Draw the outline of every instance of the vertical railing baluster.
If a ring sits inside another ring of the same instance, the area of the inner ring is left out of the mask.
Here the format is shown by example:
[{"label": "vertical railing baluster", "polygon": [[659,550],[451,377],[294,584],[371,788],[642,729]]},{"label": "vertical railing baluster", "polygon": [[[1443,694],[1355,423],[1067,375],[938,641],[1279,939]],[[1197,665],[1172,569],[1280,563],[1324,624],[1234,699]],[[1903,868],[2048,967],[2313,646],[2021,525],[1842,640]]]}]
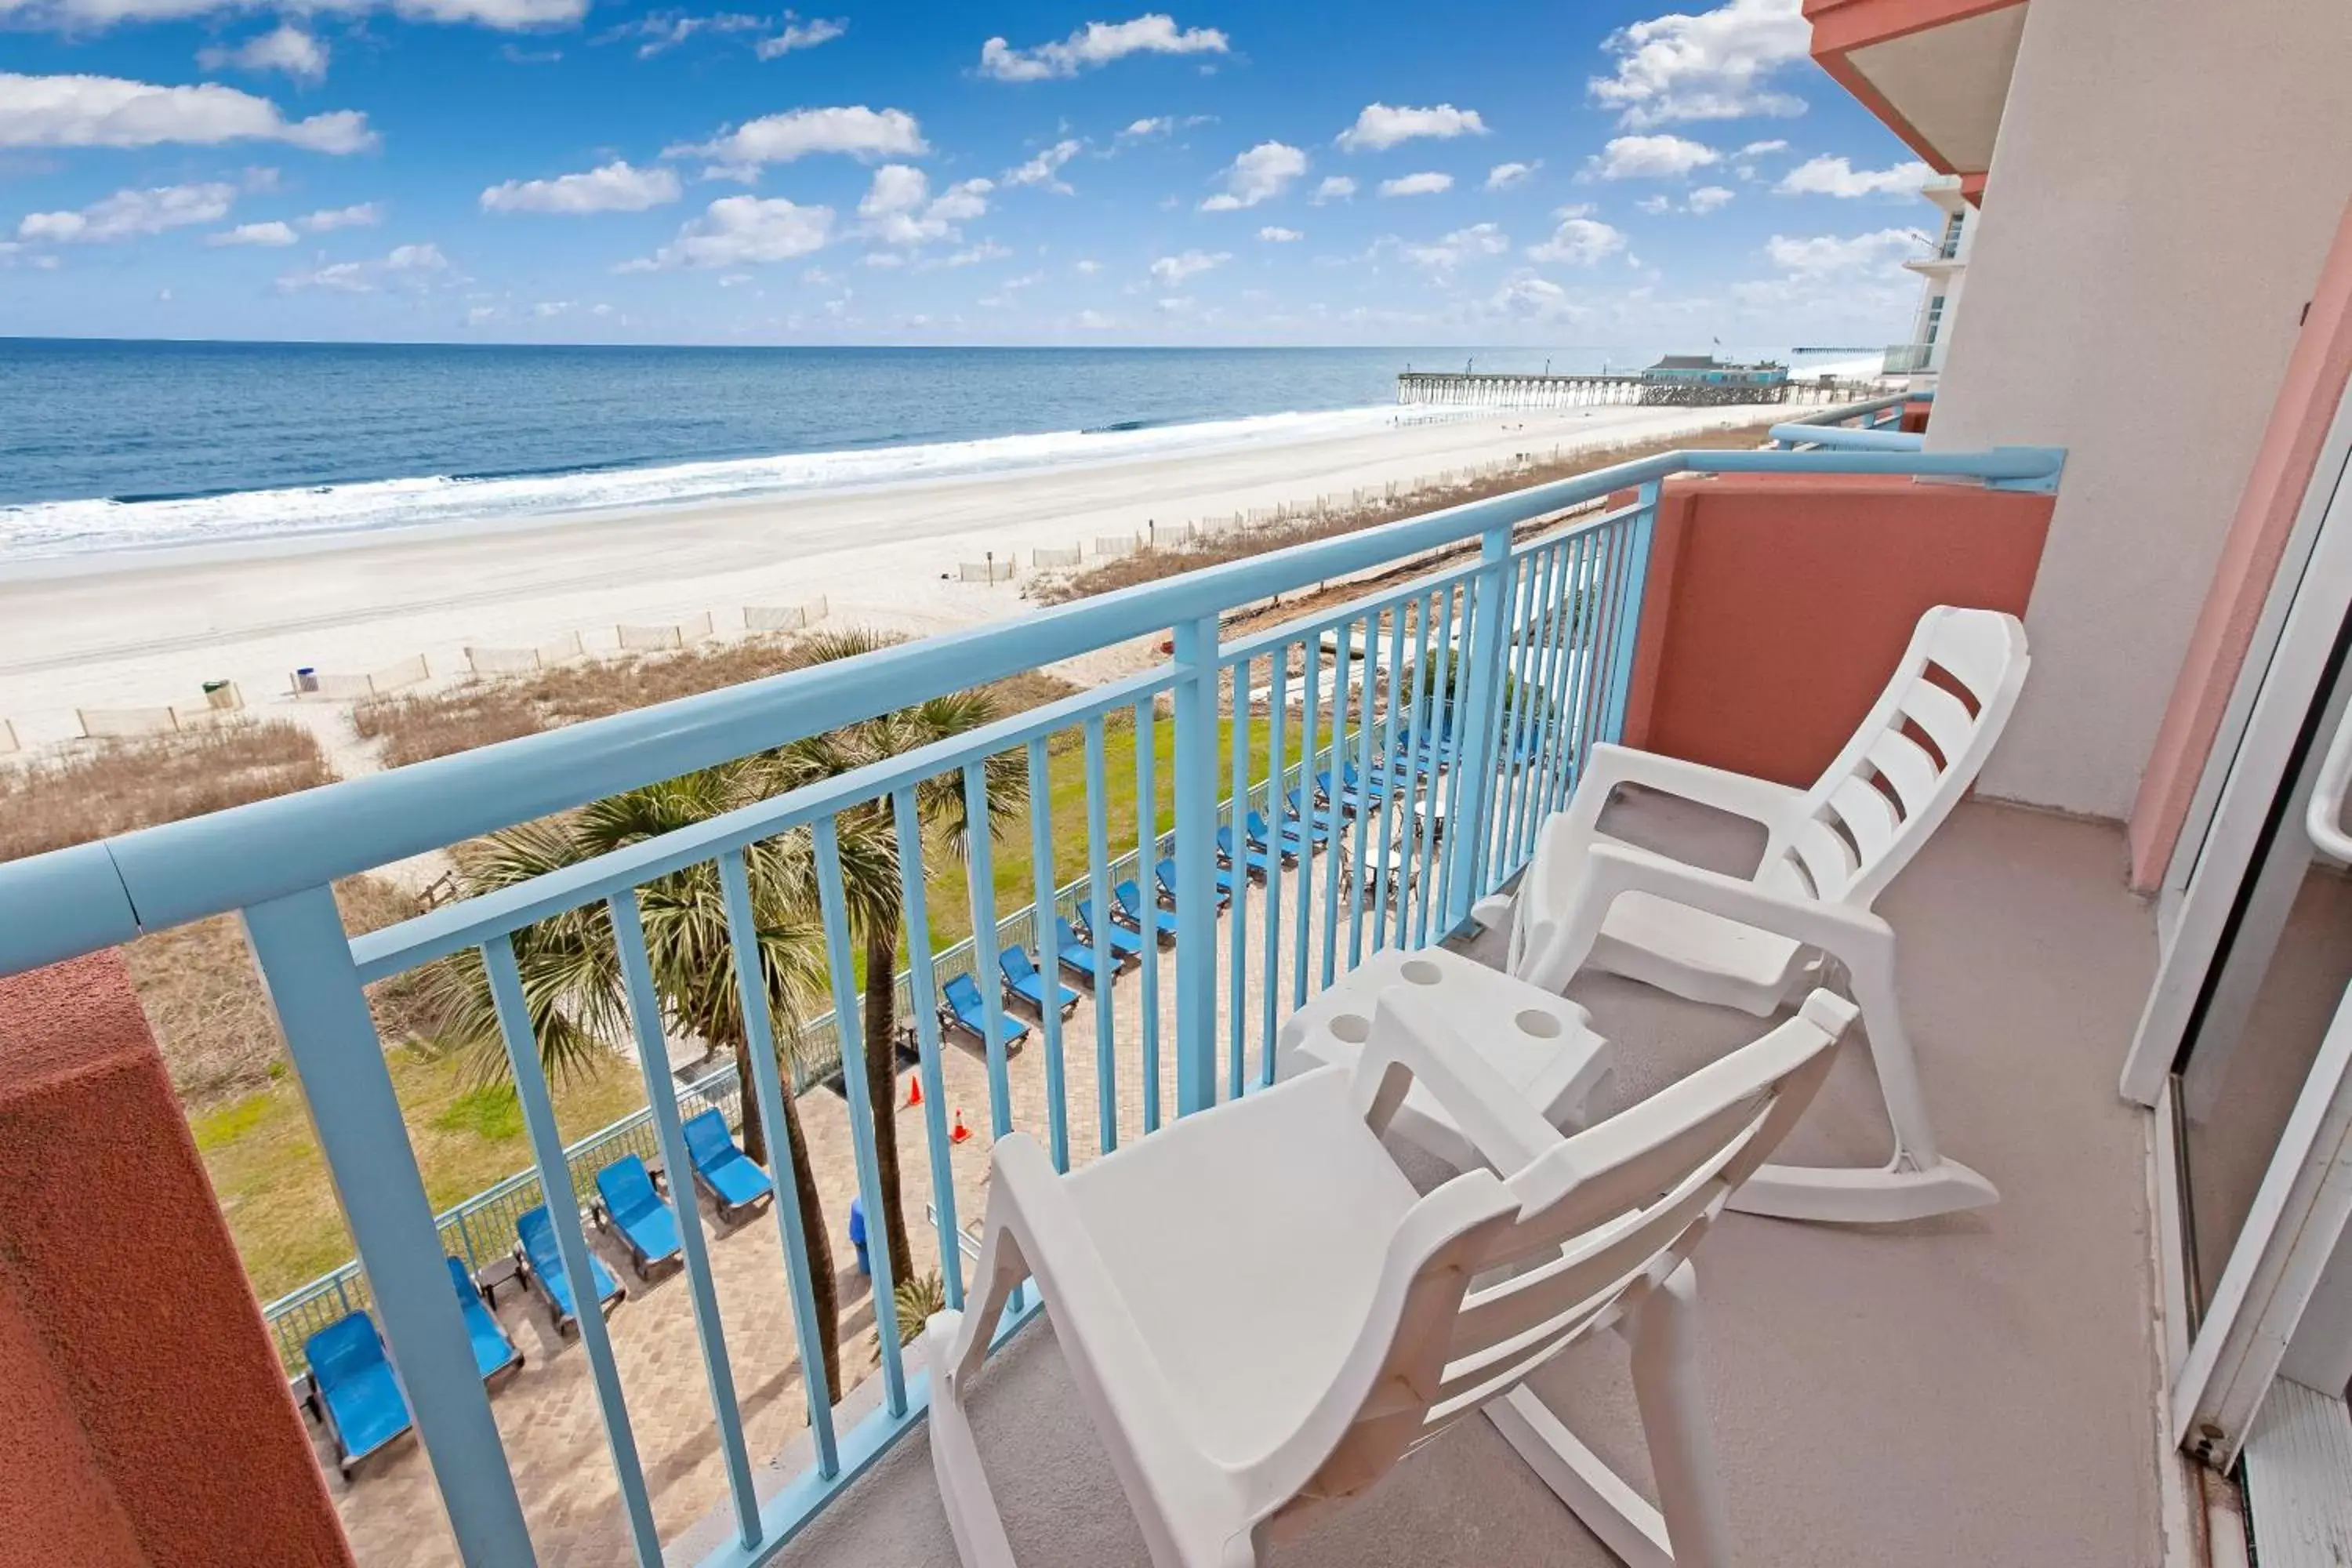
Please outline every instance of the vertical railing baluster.
[{"label": "vertical railing baluster", "polygon": [[906,931],[909,962],[909,1008],[918,1042],[919,1075],[924,1096],[924,1118],[945,1298],[948,1308],[961,1310],[964,1294],[959,1213],[955,1192],[938,1008],[928,1002],[938,994],[928,912],[928,894],[920,816],[914,786],[902,786],[892,795],[894,827],[898,848],[902,927]]},{"label": "vertical railing baluster", "polygon": [[[872,1105],[856,1023],[860,1016],[835,818],[830,816],[818,817],[810,826],[816,867],[820,907],[840,1051],[843,1081],[861,1200],[871,1235],[890,1222],[882,1190],[874,1130],[877,1115],[892,1114],[892,1107]],[[880,1340],[886,1406],[894,1417],[907,1410],[906,1382],[895,1310],[895,1286],[887,1245],[869,1246],[875,1324]],[[980,829],[972,835],[975,849],[986,837],[984,799]]]},{"label": "vertical railing baluster", "polygon": [[[1154,887],[1159,837],[1155,758],[1156,740],[1156,700],[1147,697],[1135,707],[1136,812],[1138,918],[1140,927],[1140,1039],[1143,1129],[1146,1134],[1156,1131],[1160,1121],[1159,943],[1156,897],[1147,889]],[[1104,905],[1105,919],[1112,918]]]},{"label": "vertical railing baluster", "polygon": [[[740,1048],[747,1052],[775,1196],[772,1205],[793,1317],[795,1341],[819,1475],[829,1480],[840,1468],[832,1409],[833,1392],[823,1355],[824,1328],[819,1318],[799,1194],[800,1180],[783,1096],[791,1090],[781,1070],[745,853],[736,848],[719,857],[719,870],[744,1028]],[[961,1300],[960,1272],[949,1264],[949,1300],[951,1307]],[[935,1152],[935,1172],[944,1156]],[[913,943],[920,952],[929,943]]]},{"label": "vertical railing baluster", "polygon": [[1473,580],[1469,632],[1470,689],[1466,723],[1457,716],[1456,770],[1467,782],[1455,786],[1449,803],[1447,831],[1450,889],[1443,910],[1448,931],[1466,918],[1471,904],[1486,891],[1484,854],[1495,779],[1496,723],[1512,635],[1508,590],[1512,529],[1507,524],[1488,530],[1482,538],[1481,566]]},{"label": "vertical railing baluster", "polygon": [[1114,983],[1118,965],[1108,937],[1110,890],[1105,722],[1100,713],[1087,719],[1084,731],[1090,906],[1099,925],[1089,931],[1094,964],[1093,996],[1095,1012],[1099,1152],[1108,1154],[1118,1144]]},{"label": "vertical railing baluster", "polygon": [[[1060,965],[1050,923],[1055,910],[1055,875],[1052,826],[1052,794],[1045,737],[1032,738],[1027,748],[1032,866],[1033,935],[1039,964],[1036,972],[1042,997],[1039,1008],[1044,1036],[1050,1157],[1057,1172],[1069,1170],[1066,1089],[1062,1024]],[[989,977],[983,975],[983,989],[989,988]]]},{"label": "vertical railing baluster", "polygon": [[1231,1099],[1241,1099],[1245,1088],[1244,1046],[1246,1017],[1247,917],[1250,888],[1248,831],[1252,750],[1249,679],[1254,661],[1244,658],[1231,667],[1229,746],[1230,811],[1226,828],[1234,849],[1229,871],[1233,889],[1229,926],[1226,1094]]},{"label": "vertical railing baluster", "polygon": [[1619,528],[1613,523],[1597,531],[1584,574],[1587,604],[1577,631],[1578,658],[1574,678],[1576,725],[1568,752],[1568,766],[1554,804],[1556,808],[1571,797],[1591,751],[1599,650],[1610,616],[1610,581]]},{"label": "vertical railing baluster", "polygon": [[967,763],[962,769],[962,793],[974,978],[981,999],[992,1138],[1002,1138],[1013,1130],[1003,987],[989,981],[1000,973],[993,860],[993,838],[985,759]]},{"label": "vertical railing baluster", "polygon": [[1640,510],[1633,519],[1629,543],[1630,562],[1623,591],[1624,605],[1618,642],[1617,665],[1610,689],[1609,705],[1602,726],[1602,737],[1613,742],[1621,739],[1637,655],[1639,629],[1646,583],[1646,574],[1661,485],[1654,479],[1640,487]]},{"label": "vertical railing baluster", "polygon": [[1614,652],[1623,609],[1622,585],[1629,552],[1630,532],[1622,519],[1611,526],[1602,595],[1602,614],[1596,619],[1592,645],[1588,653],[1589,672],[1585,695],[1586,708],[1585,735],[1579,755],[1580,768],[1593,744],[1602,739],[1609,689],[1613,677]]},{"label": "vertical railing baluster", "polygon": [[[1324,635],[1336,637],[1334,679],[1330,710],[1329,769],[1335,783],[1330,849],[1326,862],[1321,900],[1318,988],[1328,988],[1335,981],[1340,863],[1347,851],[1346,826],[1338,814],[1338,797],[1348,789],[1346,774],[1353,768],[1348,757],[1346,742],[1351,703],[1350,687],[1354,663],[1353,622],[1340,622]],[[1370,781],[1360,778],[1353,789],[1358,797],[1357,815],[1361,816],[1363,795]],[[1349,867],[1352,877],[1360,879],[1363,869],[1360,861]]]},{"label": "vertical railing baluster", "polygon": [[[1379,660],[1377,619],[1369,612],[1363,618],[1363,670],[1356,700],[1358,769],[1363,798],[1352,825],[1351,863],[1357,874],[1351,879],[1349,918],[1349,970],[1357,968],[1362,960],[1362,926],[1370,878],[1365,875],[1365,848],[1372,809],[1370,796],[1376,774],[1375,752]],[[1382,807],[1394,786],[1387,753],[1381,752],[1377,767]],[[1383,858],[1382,897],[1394,868],[1384,864],[1390,847],[1383,837],[1373,836],[1372,853]]]},{"label": "vertical railing baluster", "polygon": [[[1268,867],[1265,878],[1265,937],[1262,982],[1260,1084],[1270,1087],[1276,1076],[1276,1039],[1282,976],[1282,847],[1291,817],[1288,795],[1290,769],[1286,727],[1288,644],[1275,647],[1269,658],[1269,795],[1266,814],[1269,820]],[[1308,823],[1303,809],[1297,816],[1298,858],[1303,862],[1312,858],[1305,839]],[[1302,772],[1300,792],[1302,805],[1307,796]]]},{"label": "vertical railing baluster", "polygon": [[1403,872],[1408,862],[1405,847],[1413,829],[1411,809],[1414,779],[1410,736],[1405,732],[1404,706],[1407,700],[1408,669],[1404,660],[1407,623],[1418,603],[1412,598],[1399,598],[1391,608],[1387,679],[1388,695],[1378,743],[1382,772],[1387,784],[1377,809],[1376,844],[1393,858],[1375,909],[1373,946],[1376,952],[1387,946],[1391,909],[1402,910]]},{"label": "vertical railing baluster", "polygon": [[1522,772],[1531,762],[1526,734],[1530,679],[1530,653],[1539,641],[1535,633],[1538,586],[1540,579],[1541,552],[1532,550],[1511,558],[1511,613],[1505,665],[1507,676],[1499,705],[1502,715],[1496,749],[1497,767],[1481,852],[1483,886],[1492,888],[1501,879],[1503,864],[1510,850],[1515,807]]},{"label": "vertical railing baluster", "polygon": [[1217,779],[1216,752],[1217,619],[1213,614],[1174,627],[1175,662],[1183,672],[1174,689],[1175,847],[1178,916],[1177,973],[1177,1094],[1180,1117],[1208,1109],[1216,1103],[1216,912],[1213,902]]},{"label": "vertical railing baluster", "polygon": [[[1441,749],[1437,730],[1440,679],[1450,680],[1454,655],[1453,587],[1445,586],[1433,591],[1424,605],[1421,654],[1414,678],[1412,739],[1416,796],[1433,828],[1436,820]],[[1412,846],[1414,867],[1407,885],[1413,913],[1412,935],[1403,945],[1417,949],[1426,944],[1429,907],[1433,890],[1433,871],[1434,832],[1419,836]],[[1400,933],[1405,929],[1401,913]]]},{"label": "vertical railing baluster", "polygon": [[[689,1296],[740,1542],[747,1549],[761,1542],[760,1514],[708,1248],[669,1062],[662,1013],[635,889],[624,889],[612,894],[607,903],[626,997],[628,1012],[677,1221]],[[782,1203],[782,1187],[772,1174],[776,1204]],[[585,1312],[594,1294],[576,1296]]]},{"label": "vertical railing baluster", "polygon": [[[1302,804],[1323,814],[1326,834],[1325,854],[1335,856],[1339,852],[1336,826],[1341,782],[1331,768],[1318,769],[1319,742],[1318,721],[1320,680],[1321,639],[1319,633],[1310,632],[1300,639],[1304,667],[1300,730]],[[1297,863],[1296,892],[1298,904],[1293,914],[1292,1006],[1303,1006],[1307,997],[1313,868],[1313,839],[1310,834]],[[1325,805],[1317,808],[1314,797],[1320,787],[1318,772],[1330,773],[1330,786]]]},{"label": "vertical railing baluster", "polygon": [[1553,552],[1552,584],[1549,598],[1549,633],[1541,677],[1546,698],[1538,757],[1538,764],[1522,802],[1521,838],[1517,859],[1523,863],[1531,854],[1542,823],[1553,779],[1559,766],[1559,751],[1565,745],[1569,697],[1566,685],[1570,645],[1572,641],[1577,590],[1576,563],[1582,550],[1582,538],[1573,536],[1561,542]]},{"label": "vertical railing baluster", "polygon": [[253,906],[245,912],[246,931],[300,1081],[315,1133],[360,1257],[460,1552],[469,1564],[530,1563],[536,1560],[513,1480],[447,1274],[441,1244],[378,1036],[331,891],[320,886]]}]

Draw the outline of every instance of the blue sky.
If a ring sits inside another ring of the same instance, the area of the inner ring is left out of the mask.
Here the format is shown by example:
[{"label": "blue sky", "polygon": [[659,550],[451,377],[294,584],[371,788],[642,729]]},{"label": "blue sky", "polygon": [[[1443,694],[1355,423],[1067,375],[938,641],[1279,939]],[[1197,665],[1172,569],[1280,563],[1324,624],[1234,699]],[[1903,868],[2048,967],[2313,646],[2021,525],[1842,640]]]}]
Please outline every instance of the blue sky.
[{"label": "blue sky", "polygon": [[1906,337],[1918,287],[1896,264],[1937,214],[1915,192],[1927,170],[1808,59],[1797,0],[1738,0],[1679,13],[1651,3],[1450,7],[1372,2],[1129,10],[1120,5],[653,9],[578,0],[333,0],[289,7],[205,0],[0,0],[0,334],[525,342],[1689,344],[1875,344]]}]

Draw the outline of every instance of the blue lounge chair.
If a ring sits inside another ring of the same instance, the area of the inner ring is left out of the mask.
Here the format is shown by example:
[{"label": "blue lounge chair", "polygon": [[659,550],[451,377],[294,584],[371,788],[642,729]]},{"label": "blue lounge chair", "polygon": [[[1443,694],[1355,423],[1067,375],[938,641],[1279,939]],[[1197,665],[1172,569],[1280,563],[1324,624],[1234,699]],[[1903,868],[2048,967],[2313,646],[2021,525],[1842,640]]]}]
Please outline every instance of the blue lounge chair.
[{"label": "blue lounge chair", "polygon": [[1091,941],[1108,942],[1115,959],[1139,958],[1145,949],[1138,934],[1115,921],[1105,921],[1097,918],[1091,900],[1079,900],[1075,908]]},{"label": "blue lounge chair", "polygon": [[[1025,949],[1015,947],[1000,951],[999,964],[1008,995],[1018,997],[1037,1010],[1041,1018],[1047,1005],[1045,978]],[[1082,997],[1079,992],[1055,982],[1062,1016],[1067,1017],[1073,1013]]]},{"label": "blue lounge chair", "polygon": [[1156,902],[1146,903],[1135,880],[1129,879],[1117,884],[1112,892],[1117,913],[1138,931],[1152,930],[1170,942],[1177,940],[1179,929],[1177,913],[1159,908]]},{"label": "blue lounge chair", "polygon": [[1402,767],[1367,777],[1359,771],[1353,763],[1342,761],[1341,776],[1346,787],[1360,792],[1363,797],[1376,809],[1389,795],[1391,786],[1404,783]]},{"label": "blue lounge chair", "polygon": [[1290,791],[1286,796],[1291,814],[1280,829],[1285,851],[1295,858],[1300,845],[1305,843],[1318,852],[1328,844],[1331,829],[1322,813],[1307,803],[1304,786]]},{"label": "blue lounge chair", "polygon": [[[517,1220],[520,1258],[530,1284],[537,1289],[547,1306],[559,1335],[576,1331],[577,1307],[558,1247],[552,1219],[543,1204],[522,1214]],[[623,1297],[622,1288],[593,1251],[589,1258],[590,1273],[599,1309],[608,1314]]]},{"label": "blue lounge chair", "polygon": [[[1161,859],[1155,868],[1155,877],[1160,888],[1171,901],[1178,901],[1178,866],[1172,858]],[[1215,868],[1217,908],[1222,910],[1230,905],[1234,890],[1234,873],[1229,865],[1219,864]],[[1231,847],[1231,830],[1221,827],[1218,831],[1222,850]]]},{"label": "blue lounge chair", "polygon": [[1265,828],[1264,818],[1252,812],[1247,819],[1252,837],[1246,847],[1237,848],[1231,826],[1220,826],[1216,836],[1220,851],[1230,868],[1237,862],[1242,866],[1245,874],[1255,874],[1262,881],[1276,873],[1278,867],[1276,858],[1265,850],[1264,835]]},{"label": "blue lounge chair", "polygon": [[487,1386],[521,1369],[525,1358],[494,1317],[483,1294],[462,1260],[451,1255],[445,1259],[460,1302],[461,1310],[479,1373]]},{"label": "blue lounge chair", "polygon": [[[977,1041],[988,1042],[983,998],[975,981],[968,973],[950,976],[942,988],[946,1005],[942,1011],[943,1021],[965,1031]],[[1027,1040],[1029,1028],[1016,1019],[999,1013],[999,1040],[1008,1054]]]},{"label": "blue lounge chair", "polygon": [[374,1321],[364,1310],[345,1315],[305,1341],[313,1409],[318,1411],[336,1446],[340,1469],[347,1479],[358,1464],[411,1429],[410,1413]]},{"label": "blue lounge chair", "polygon": [[774,1186],[769,1175],[733,1142],[722,1112],[712,1108],[687,1121],[682,1131],[695,1184],[713,1200],[723,1220],[731,1221],[757,1210],[773,1199]]},{"label": "blue lounge chair", "polygon": [[1360,790],[1340,784],[1328,770],[1316,774],[1316,784],[1322,800],[1335,804],[1339,810],[1350,816],[1360,815],[1372,804]]},{"label": "blue lounge chair", "polygon": [[[1079,937],[1067,919],[1056,916],[1057,957],[1060,967],[1092,982],[1096,973],[1096,954],[1093,946]],[[1112,967],[1115,972],[1122,962],[1121,955],[1115,952],[1112,955]]]},{"label": "blue lounge chair", "polygon": [[598,1198],[591,1212],[601,1227],[618,1230],[641,1279],[650,1279],[654,1269],[682,1263],[681,1241],[676,1214],[657,1191],[641,1156],[631,1152],[600,1170],[594,1177]]}]

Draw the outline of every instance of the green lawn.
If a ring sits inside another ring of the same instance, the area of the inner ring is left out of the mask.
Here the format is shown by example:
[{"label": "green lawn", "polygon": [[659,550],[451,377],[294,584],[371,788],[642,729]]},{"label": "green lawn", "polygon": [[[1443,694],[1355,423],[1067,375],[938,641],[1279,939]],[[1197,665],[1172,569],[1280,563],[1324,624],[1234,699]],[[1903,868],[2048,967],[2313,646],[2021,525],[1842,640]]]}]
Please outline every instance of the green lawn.
[{"label": "green lawn", "polygon": [[[190,1117],[192,1131],[252,1284],[258,1298],[268,1300],[350,1260],[354,1252],[299,1089],[289,1077],[260,1091]],[[401,1047],[387,1057],[432,1205],[438,1211],[530,1165],[518,1103],[509,1087],[476,1088],[463,1059]],[[596,1077],[555,1085],[554,1106],[565,1140],[576,1139],[644,1106],[643,1084],[632,1068],[617,1061]]]}]

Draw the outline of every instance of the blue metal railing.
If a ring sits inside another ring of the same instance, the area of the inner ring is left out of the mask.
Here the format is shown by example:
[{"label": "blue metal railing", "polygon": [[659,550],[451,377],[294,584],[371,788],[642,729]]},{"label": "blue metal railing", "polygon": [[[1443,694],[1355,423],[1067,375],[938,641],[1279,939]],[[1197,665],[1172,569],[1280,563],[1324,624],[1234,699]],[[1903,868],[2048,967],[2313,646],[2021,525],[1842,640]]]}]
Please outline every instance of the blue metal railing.
[{"label": "blue metal railing", "polygon": [[[604,904],[661,1146],[677,1158],[658,991],[636,917],[639,889],[675,872],[715,863],[734,955],[758,952],[751,850],[788,834],[812,861],[837,1018],[856,1017],[840,818],[885,806],[896,823],[907,929],[929,929],[917,791],[959,782],[968,821],[988,823],[992,756],[1026,753],[1034,780],[1047,740],[1075,731],[1087,763],[1085,840],[1053,825],[1051,790],[1032,790],[1026,807],[1039,895],[1060,906],[1066,864],[1100,915],[1114,893],[1107,729],[1112,715],[1135,712],[1136,850],[1172,854],[1179,926],[1171,960],[1144,938],[1139,984],[1149,999],[1132,1040],[1118,1036],[1107,947],[1098,944],[1095,1030],[1097,1150],[1118,1138],[1121,1079],[1141,1094],[1143,1131],[1272,1077],[1277,1018],[1370,951],[1435,942],[1461,923],[1473,901],[1524,863],[1543,815],[1565,801],[1591,744],[1622,732],[1660,481],[1676,472],[1931,475],[2010,487],[2054,485],[2062,455],[2043,448],[1967,453],[1821,450],[1671,453],[940,637],[0,867],[0,974],[226,910],[242,911],[460,1551],[474,1564],[534,1562],[529,1526],[441,1260],[446,1237],[429,1206],[362,986],[453,953],[478,952],[497,1005],[541,1182],[552,1191],[575,1179],[554,1123],[513,940],[540,921]],[[344,934],[329,889],[333,879],[1076,655],[1172,629],[1171,661],[987,727],[353,939]],[[808,1399],[814,1465],[765,1503],[755,1495],[705,1245],[684,1253],[734,1530],[712,1564],[762,1563],[919,1417],[928,1394],[887,1310],[879,1312],[881,1408],[839,1433],[823,1371],[798,1204],[772,1204]],[[629,1321],[584,1313],[580,1332],[636,1560],[658,1563],[661,1538],[610,1341]],[[909,979],[945,1288],[952,1304],[962,1292],[931,955],[919,942]],[[1216,830],[1244,836],[1253,806],[1277,819],[1292,788],[1305,808],[1295,860],[1214,921]],[[1219,616],[1279,595],[1473,545],[1476,557],[1227,643]],[[734,963],[747,1049],[763,1122],[781,1139],[784,1092],[760,964]],[[1068,1118],[1066,1038],[1045,1026],[1042,1134],[1058,1163],[1087,1157]],[[1000,941],[989,836],[973,834],[967,849],[974,968],[989,979]],[[990,1128],[1000,1136],[1016,1125],[998,987],[983,983]],[[842,1079],[864,1212],[885,1213],[864,1072]],[[576,1208],[555,1205],[556,1237],[575,1297],[594,1299]],[[1517,539],[1518,528],[1629,488],[1634,505]],[[1158,756],[1151,720],[1164,693],[1173,711],[1171,756]],[[888,1248],[875,1248],[874,1300],[892,1299]],[[1157,992],[1164,980],[1174,999],[1172,1038],[1162,1039]],[[1156,830],[1163,774],[1172,785],[1173,834]],[[1216,776],[1220,728],[1234,759],[1230,788]]]}]

